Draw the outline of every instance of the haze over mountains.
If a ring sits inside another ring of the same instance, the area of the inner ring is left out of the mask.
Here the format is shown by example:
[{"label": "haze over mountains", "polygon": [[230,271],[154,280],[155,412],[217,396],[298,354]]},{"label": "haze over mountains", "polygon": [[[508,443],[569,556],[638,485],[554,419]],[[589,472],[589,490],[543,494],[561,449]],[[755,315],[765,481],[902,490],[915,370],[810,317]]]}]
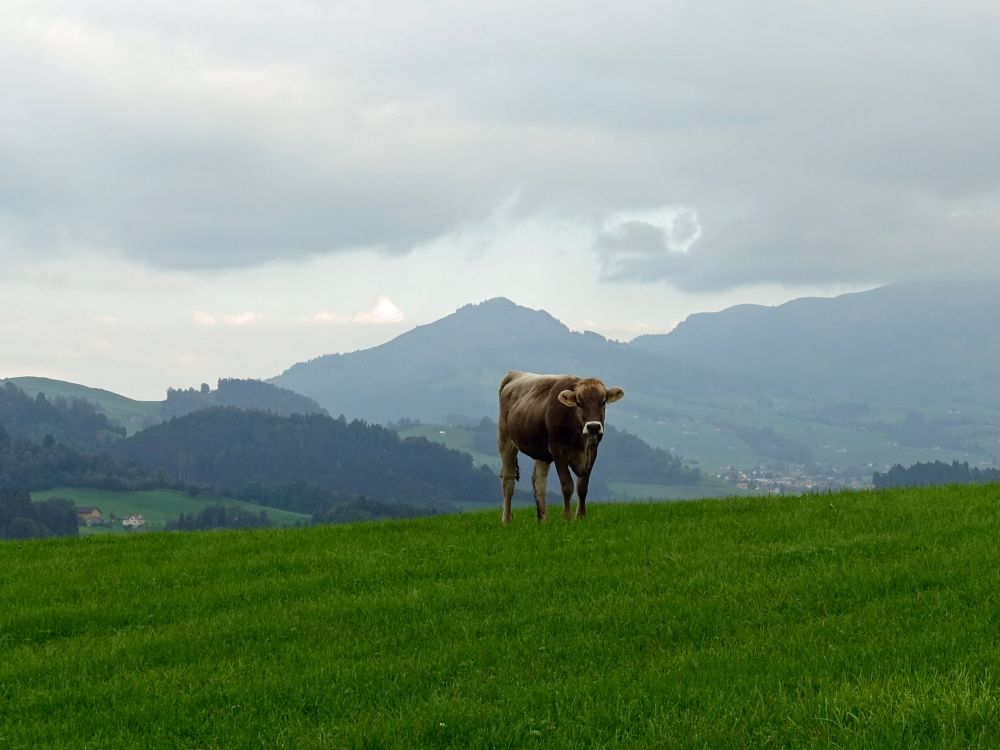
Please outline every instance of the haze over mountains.
[{"label": "haze over mountains", "polygon": [[995,465],[1000,448],[1000,307],[991,282],[893,285],[829,299],[800,299],[777,307],[739,306],[717,313],[693,315],[669,334],[641,337],[628,344],[608,340],[594,333],[575,333],[544,311],[531,310],[501,298],[466,306],[435,323],[418,327],[378,347],[346,354],[332,354],[294,365],[270,382],[311,397],[331,413],[386,422],[404,417],[440,422],[446,415],[495,416],[497,383],[508,369],[595,374],[627,391],[626,399],[609,411],[609,422],[710,468],[745,467],[771,462],[829,467],[863,476],[892,463],[956,458],[980,465]]},{"label": "haze over mountains", "polygon": [[408,419],[437,424],[476,424],[483,416],[495,419],[497,383],[509,369],[596,375],[626,389],[626,398],[608,410],[609,422],[704,469],[732,478],[755,467],[795,476],[800,487],[871,482],[872,472],[894,464],[957,459],[983,468],[1000,464],[1000,308],[993,282],[894,285],[828,299],[799,299],[777,307],[742,305],[718,312],[692,315],[669,334],[643,336],[629,343],[614,342],[594,333],[573,332],[545,311],[528,309],[502,297],[464,306],[452,314],[367,350],[323,356],[294,365],[266,384],[222,379],[218,389],[171,389],[165,402],[135,402],[107,392],[41,379],[11,379],[32,395],[40,391],[87,399],[129,430],[202,407],[228,405],[287,413],[326,413],[388,424]]},{"label": "haze over mountains", "polygon": [[777,307],[742,305],[719,312],[692,315],[669,334],[640,336],[631,345],[647,352],[747,377],[760,377],[803,395],[850,400],[876,399],[914,409],[951,399],[983,399],[994,406],[1000,404],[1000,304],[997,282],[981,282],[896,285],[830,299],[798,299]]},{"label": "haze over mountains", "polygon": [[732,379],[705,368],[693,367],[669,357],[651,354],[628,344],[612,341],[592,332],[574,332],[543,310],[526,309],[503,297],[469,305],[433,323],[418,327],[382,345],[350,353],[325,355],[293,366],[268,382],[312,397],[330,413],[381,421],[409,418],[438,422],[447,414],[496,417],[498,383],[505,373],[513,369],[542,372],[598,373],[609,386],[627,380],[632,389],[644,390],[671,387],[683,390],[700,390],[714,386],[733,387]]}]

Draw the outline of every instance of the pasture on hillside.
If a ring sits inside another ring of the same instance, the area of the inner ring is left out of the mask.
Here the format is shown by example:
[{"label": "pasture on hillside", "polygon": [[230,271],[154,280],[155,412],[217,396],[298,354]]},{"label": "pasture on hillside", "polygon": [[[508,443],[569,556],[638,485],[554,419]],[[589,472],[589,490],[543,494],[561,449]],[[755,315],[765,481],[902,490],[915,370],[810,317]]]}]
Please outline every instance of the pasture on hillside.
[{"label": "pasture on hillside", "polygon": [[[117,491],[78,487],[62,487],[32,493],[33,500],[43,500],[49,497],[60,497],[69,499],[78,507],[95,506],[100,508],[106,520],[112,515],[120,519],[136,513],[144,515],[146,522],[146,530],[162,530],[168,522],[177,520],[182,513],[193,516],[212,506],[222,506],[235,509],[254,516],[264,513],[273,524],[281,526],[308,525],[311,521],[310,516],[224,497],[205,495],[193,496],[188,493],[174,490]],[[90,529],[82,528],[81,533],[93,533],[105,530],[100,528]],[[121,523],[112,525],[110,530],[122,532]]]},{"label": "pasture on hillside", "polygon": [[963,487],[662,504],[594,505],[586,522],[535,524],[532,510],[516,510],[513,526],[501,529],[498,512],[347,526],[48,540],[0,544],[0,748],[239,747],[326,748],[503,748],[828,746],[851,747],[997,747],[1000,732],[1000,486]]}]

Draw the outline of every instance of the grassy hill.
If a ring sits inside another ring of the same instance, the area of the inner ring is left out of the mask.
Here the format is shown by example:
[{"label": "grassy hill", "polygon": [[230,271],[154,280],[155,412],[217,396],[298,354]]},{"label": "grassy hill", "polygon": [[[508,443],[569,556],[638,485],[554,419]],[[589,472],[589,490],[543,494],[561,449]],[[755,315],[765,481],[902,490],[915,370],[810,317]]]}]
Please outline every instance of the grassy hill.
[{"label": "grassy hill", "polygon": [[69,400],[81,399],[91,403],[115,422],[124,426],[130,434],[161,421],[162,401],[139,401],[102,389],[41,377],[15,377],[7,379],[16,385],[19,389],[32,396],[43,393],[48,397],[61,397]]},{"label": "grassy hill", "polygon": [[310,523],[311,516],[222,497],[199,496],[195,497],[187,493],[173,490],[158,490],[123,492],[77,487],[66,487],[32,493],[33,500],[41,500],[53,496],[71,499],[77,507],[95,506],[100,508],[105,518],[113,514],[120,519],[132,514],[141,514],[145,517],[147,530],[162,529],[168,521],[175,521],[180,514],[195,515],[207,507],[215,505],[234,507],[255,515],[265,511],[271,521],[281,526],[292,526]]},{"label": "grassy hill", "polygon": [[60,397],[69,400],[80,399],[88,402],[114,422],[125,427],[129,435],[171,418],[181,416],[200,409],[227,406],[243,409],[269,411],[281,415],[324,413],[322,408],[313,400],[299,394],[253,379],[222,378],[218,380],[216,389],[168,389],[166,399],[159,401],[138,401],[106,390],[48,378],[27,376],[9,378],[0,382],[10,382],[32,397],[41,392],[48,398]]},{"label": "grassy hill", "polygon": [[496,512],[352,526],[38,541],[0,544],[0,744],[4,747],[373,747],[737,747],[760,746],[921,747],[995,747],[1000,741],[1000,486],[988,486],[653,505],[596,505],[586,523],[536,525],[525,510],[504,530]]}]

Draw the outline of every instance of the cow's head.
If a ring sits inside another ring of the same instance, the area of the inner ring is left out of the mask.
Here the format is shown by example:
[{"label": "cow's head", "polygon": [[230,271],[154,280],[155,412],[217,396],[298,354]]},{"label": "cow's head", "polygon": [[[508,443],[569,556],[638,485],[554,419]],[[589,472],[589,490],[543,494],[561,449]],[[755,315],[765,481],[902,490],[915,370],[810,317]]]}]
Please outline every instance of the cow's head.
[{"label": "cow's head", "polygon": [[598,443],[604,434],[605,410],[606,404],[615,402],[623,398],[625,392],[620,387],[608,388],[598,379],[591,378],[580,381],[574,389],[561,391],[558,396],[558,400],[564,405],[575,409],[577,418],[582,432],[585,438]]}]

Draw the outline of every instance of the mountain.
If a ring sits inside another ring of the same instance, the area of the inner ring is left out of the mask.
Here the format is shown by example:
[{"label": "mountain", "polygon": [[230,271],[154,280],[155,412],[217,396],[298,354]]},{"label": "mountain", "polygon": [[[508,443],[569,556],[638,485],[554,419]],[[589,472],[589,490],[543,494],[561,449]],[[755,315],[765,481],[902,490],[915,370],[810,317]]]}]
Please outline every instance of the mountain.
[{"label": "mountain", "polygon": [[611,341],[593,332],[574,332],[544,311],[522,307],[502,297],[476,304],[467,305],[436,322],[413,329],[380,346],[345,354],[330,354],[293,366],[268,382],[312,397],[330,413],[382,422],[408,418],[434,422],[446,415],[496,415],[498,383],[509,370],[598,374],[610,385],[627,379],[634,388],[656,393],[676,391],[705,393],[714,388],[741,388],[724,374],[688,365],[668,356],[653,356],[626,344]]},{"label": "mountain", "polygon": [[913,409],[943,400],[981,397],[1000,408],[1000,316],[1000,299],[997,281],[895,285],[829,299],[804,298],[775,307],[742,305],[716,313],[692,315],[669,334],[641,336],[631,346],[656,356],[676,358],[697,365],[750,377],[766,373],[769,381],[802,395],[836,399],[875,399]]},{"label": "mountain", "polygon": [[594,333],[575,333],[544,311],[527,309],[501,297],[466,307],[369,350],[329,355],[295,365],[269,381],[312,397],[331,413],[384,422],[405,418],[436,422],[495,415],[497,383],[510,369],[595,375],[626,390],[626,399],[608,410],[609,423],[712,471],[751,486],[797,489],[870,484],[873,470],[946,458],[981,466],[1000,465],[1000,307],[993,282],[896,285],[825,299],[800,299],[775,307],[743,305],[719,312],[692,315],[669,334],[641,337],[628,344],[610,341]]}]

